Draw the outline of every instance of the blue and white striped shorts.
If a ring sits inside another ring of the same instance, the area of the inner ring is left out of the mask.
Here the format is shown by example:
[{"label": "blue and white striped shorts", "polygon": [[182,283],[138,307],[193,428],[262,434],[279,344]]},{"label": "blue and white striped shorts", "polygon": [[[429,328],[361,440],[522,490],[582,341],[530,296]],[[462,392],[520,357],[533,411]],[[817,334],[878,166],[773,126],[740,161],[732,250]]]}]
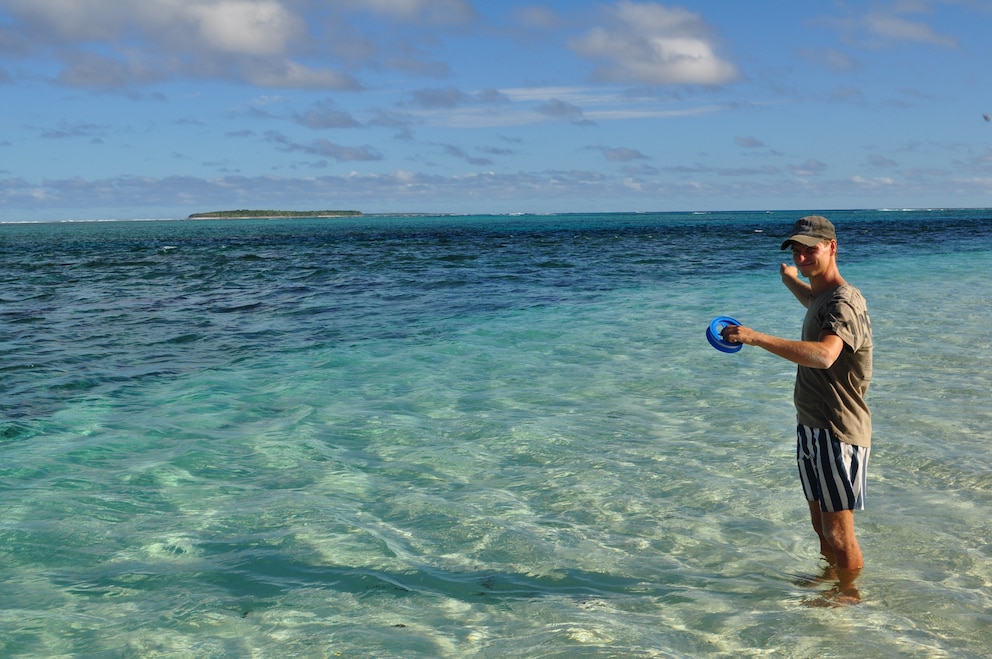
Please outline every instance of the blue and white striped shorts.
[{"label": "blue and white striped shorts", "polygon": [[797,461],[804,494],[808,501],[818,501],[821,509],[826,512],[836,512],[844,510],[864,510],[867,466],[871,448],[847,444],[837,439],[826,429],[819,429],[799,424],[797,428]]}]

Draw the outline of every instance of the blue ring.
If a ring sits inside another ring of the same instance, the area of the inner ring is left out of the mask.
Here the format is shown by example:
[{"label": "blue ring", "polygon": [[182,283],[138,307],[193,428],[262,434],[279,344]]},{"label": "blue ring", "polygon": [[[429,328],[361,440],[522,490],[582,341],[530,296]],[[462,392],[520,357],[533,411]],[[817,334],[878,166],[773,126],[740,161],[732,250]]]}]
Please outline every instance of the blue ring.
[{"label": "blue ring", "polygon": [[706,336],[710,344],[716,349],[722,352],[729,353],[733,353],[737,352],[743,348],[743,344],[724,340],[721,335],[721,330],[730,325],[741,325],[741,323],[733,318],[726,316],[719,316],[712,321],[706,331]]}]

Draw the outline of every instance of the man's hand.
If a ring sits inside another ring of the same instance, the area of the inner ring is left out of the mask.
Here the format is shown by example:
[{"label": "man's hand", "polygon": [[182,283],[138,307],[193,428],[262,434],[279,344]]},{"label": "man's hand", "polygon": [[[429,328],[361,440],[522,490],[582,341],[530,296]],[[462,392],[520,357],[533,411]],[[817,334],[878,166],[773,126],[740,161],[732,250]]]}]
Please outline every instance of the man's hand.
[{"label": "man's hand", "polygon": [[747,345],[755,345],[754,339],[758,333],[747,327],[740,325],[735,325],[731,324],[724,327],[721,331],[721,336],[725,341],[733,343],[739,343]]},{"label": "man's hand", "polygon": [[797,267],[793,265],[782,263],[780,266],[780,273],[783,279],[784,280],[788,279],[795,280],[799,278],[799,272]]},{"label": "man's hand", "polygon": [[782,281],[802,305],[808,307],[812,294],[810,285],[804,281],[799,277],[799,272],[796,266],[783,263],[780,266],[780,273]]}]

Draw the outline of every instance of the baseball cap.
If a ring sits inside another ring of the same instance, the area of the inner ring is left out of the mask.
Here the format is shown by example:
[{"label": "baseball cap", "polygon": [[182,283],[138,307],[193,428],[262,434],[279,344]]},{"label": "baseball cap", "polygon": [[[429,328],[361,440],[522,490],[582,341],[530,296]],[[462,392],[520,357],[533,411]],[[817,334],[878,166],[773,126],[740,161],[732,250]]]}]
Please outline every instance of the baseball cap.
[{"label": "baseball cap", "polygon": [[791,236],[782,243],[781,249],[785,249],[793,242],[812,247],[824,240],[834,240],[836,237],[834,225],[824,217],[816,215],[811,215],[798,219],[792,228]]}]

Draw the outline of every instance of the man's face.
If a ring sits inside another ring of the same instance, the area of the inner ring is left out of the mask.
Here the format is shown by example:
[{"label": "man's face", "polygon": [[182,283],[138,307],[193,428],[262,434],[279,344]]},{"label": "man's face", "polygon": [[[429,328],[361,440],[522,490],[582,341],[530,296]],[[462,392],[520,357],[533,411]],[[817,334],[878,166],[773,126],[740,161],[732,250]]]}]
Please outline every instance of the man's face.
[{"label": "man's face", "polygon": [[793,242],[791,246],[794,263],[805,278],[825,272],[835,249],[835,242],[831,240],[825,240],[811,247]]}]

